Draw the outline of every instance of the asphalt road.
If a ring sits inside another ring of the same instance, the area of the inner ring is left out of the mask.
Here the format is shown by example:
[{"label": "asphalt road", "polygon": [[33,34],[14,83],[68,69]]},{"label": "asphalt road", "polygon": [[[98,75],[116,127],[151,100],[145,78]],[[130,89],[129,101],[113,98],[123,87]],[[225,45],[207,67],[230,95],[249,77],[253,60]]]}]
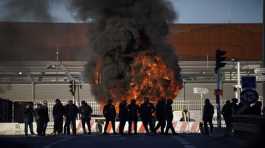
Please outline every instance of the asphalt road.
[{"label": "asphalt road", "polygon": [[8,136],[0,137],[0,142],[1,148],[59,148],[167,148],[171,147],[178,148],[235,148],[241,148],[245,143],[233,137],[213,136],[205,136],[194,134],[181,134],[177,136],[165,136],[161,135],[151,136],[142,135],[132,136],[110,135],[89,135],[67,136],[52,136],[40,137],[36,136],[32,137],[16,136]]}]

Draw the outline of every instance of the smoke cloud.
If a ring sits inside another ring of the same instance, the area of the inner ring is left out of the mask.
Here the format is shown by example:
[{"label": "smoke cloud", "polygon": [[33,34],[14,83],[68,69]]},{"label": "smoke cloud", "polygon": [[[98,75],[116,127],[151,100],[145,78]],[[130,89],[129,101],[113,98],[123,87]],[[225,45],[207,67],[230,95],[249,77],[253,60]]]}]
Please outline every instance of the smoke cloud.
[{"label": "smoke cloud", "polygon": [[46,21],[51,21],[52,19],[49,9],[50,9],[50,4],[51,0],[7,0],[4,5],[7,10],[5,18],[9,19],[8,20],[12,19],[10,20],[18,21],[31,18],[34,18],[34,20],[41,21],[45,20]]},{"label": "smoke cloud", "polygon": [[89,79],[93,80],[94,74],[99,68],[103,74],[99,77],[103,85],[99,85],[97,89],[95,89],[95,94],[109,96],[109,87],[114,83],[121,82],[120,88],[126,88],[129,82],[130,76],[130,65],[133,61],[135,56],[140,52],[145,51],[153,53],[160,56],[166,63],[168,67],[174,70],[176,79],[181,85],[182,81],[180,71],[175,51],[166,42],[166,37],[169,32],[168,24],[174,22],[176,18],[176,14],[171,3],[167,0],[72,0],[73,11],[77,13],[77,17],[82,20],[91,22],[90,27],[92,27],[90,34],[91,49],[93,49],[97,56],[88,63],[88,75]]}]

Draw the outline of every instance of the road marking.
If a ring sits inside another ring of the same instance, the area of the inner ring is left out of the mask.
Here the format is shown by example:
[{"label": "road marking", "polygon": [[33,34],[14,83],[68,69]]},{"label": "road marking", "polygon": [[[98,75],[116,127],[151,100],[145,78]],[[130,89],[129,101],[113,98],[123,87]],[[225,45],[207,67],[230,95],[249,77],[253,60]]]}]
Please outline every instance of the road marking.
[{"label": "road marking", "polygon": [[175,136],[174,139],[175,139],[181,143],[184,147],[185,148],[196,148],[196,147],[183,138],[178,136]]},{"label": "road marking", "polygon": [[74,139],[76,136],[70,136],[72,137],[69,136],[68,138],[68,136],[64,138],[56,141],[45,146],[42,148],[52,148],[53,146],[58,144],[61,143]]}]

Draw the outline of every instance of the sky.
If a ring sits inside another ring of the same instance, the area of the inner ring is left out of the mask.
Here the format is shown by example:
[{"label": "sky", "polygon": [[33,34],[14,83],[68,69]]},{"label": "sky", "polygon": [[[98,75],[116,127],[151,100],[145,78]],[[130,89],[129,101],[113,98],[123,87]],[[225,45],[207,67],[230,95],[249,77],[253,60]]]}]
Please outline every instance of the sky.
[{"label": "sky", "polygon": [[[262,0],[169,0],[173,4],[179,18],[174,22],[179,23],[262,23]],[[13,21],[34,22],[79,22],[73,16],[72,11],[68,10],[69,6],[65,3],[61,1],[65,0],[49,0],[53,3],[50,6],[50,12],[52,19],[52,21],[50,19],[44,20],[46,19],[40,19],[35,16],[26,16],[22,14],[17,18],[10,17],[6,17],[9,13],[9,9],[5,5],[6,2],[11,0],[0,0],[0,21]]]}]

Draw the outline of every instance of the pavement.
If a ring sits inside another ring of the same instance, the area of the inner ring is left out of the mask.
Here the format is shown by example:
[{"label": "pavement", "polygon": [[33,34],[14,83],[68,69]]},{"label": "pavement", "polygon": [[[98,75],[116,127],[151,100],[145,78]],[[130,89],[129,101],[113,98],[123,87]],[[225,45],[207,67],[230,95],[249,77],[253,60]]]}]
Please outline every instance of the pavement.
[{"label": "pavement", "polygon": [[247,141],[234,136],[227,137],[223,136],[223,129],[216,129],[214,134],[210,136],[206,136],[199,134],[195,134],[183,133],[175,136],[157,135],[138,135],[132,136],[124,135],[100,135],[96,134],[88,135],[66,136],[45,136],[47,137],[31,136],[26,137],[24,136],[0,136],[0,144],[2,148],[65,148],[89,148],[87,147],[96,148],[103,148],[107,147],[112,148],[164,148],[172,147],[185,148],[242,148],[247,145]]}]

